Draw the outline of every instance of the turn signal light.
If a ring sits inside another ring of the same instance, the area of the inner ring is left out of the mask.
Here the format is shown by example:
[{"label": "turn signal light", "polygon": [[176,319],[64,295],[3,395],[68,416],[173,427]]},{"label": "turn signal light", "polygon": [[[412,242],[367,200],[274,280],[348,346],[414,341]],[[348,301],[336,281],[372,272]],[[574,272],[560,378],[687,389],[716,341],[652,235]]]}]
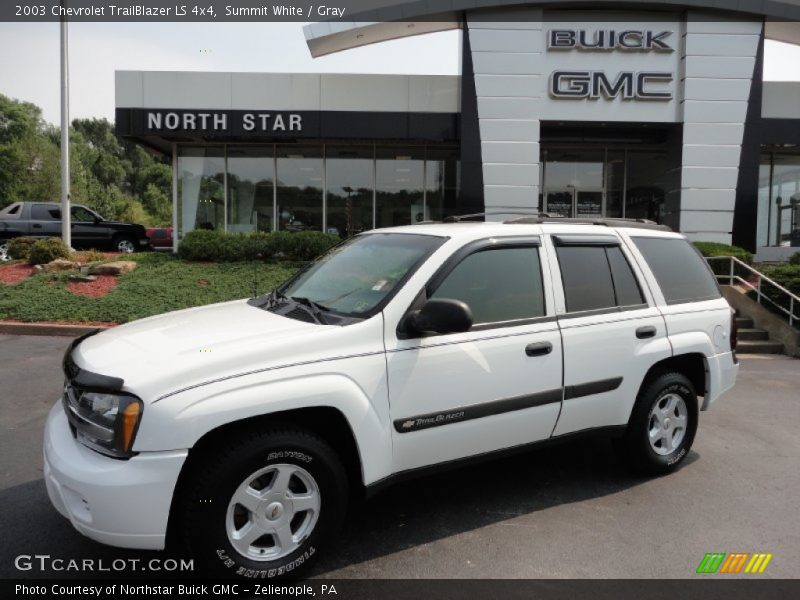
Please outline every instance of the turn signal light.
[{"label": "turn signal light", "polygon": [[140,406],[139,402],[132,402],[123,410],[122,435],[122,444],[124,451],[128,452],[132,443],[134,434],[139,417],[140,410]]}]

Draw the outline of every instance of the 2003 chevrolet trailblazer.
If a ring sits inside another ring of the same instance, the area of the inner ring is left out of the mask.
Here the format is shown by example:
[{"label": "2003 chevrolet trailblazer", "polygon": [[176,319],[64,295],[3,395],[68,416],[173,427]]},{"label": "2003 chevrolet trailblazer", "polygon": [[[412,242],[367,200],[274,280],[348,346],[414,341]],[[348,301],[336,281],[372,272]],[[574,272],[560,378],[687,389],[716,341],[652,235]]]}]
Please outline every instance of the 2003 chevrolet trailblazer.
[{"label": "2003 chevrolet trailblazer", "polygon": [[45,435],[45,478],[52,503],[83,534],[107,544],[135,548],[163,549],[167,538],[181,541],[191,557],[225,573],[268,578],[296,572],[337,534],[352,494],[373,490],[407,475],[473,457],[591,431],[612,433],[619,454],[641,471],[661,474],[676,470],[693,443],[699,415],[736,381],[735,320],[707,265],[684,237],[651,223],[608,221],[594,224],[544,218],[525,218],[506,223],[425,224],[372,231],[349,239],[268,295],[156,316],[74,341],[65,356],[65,393],[49,415]]}]

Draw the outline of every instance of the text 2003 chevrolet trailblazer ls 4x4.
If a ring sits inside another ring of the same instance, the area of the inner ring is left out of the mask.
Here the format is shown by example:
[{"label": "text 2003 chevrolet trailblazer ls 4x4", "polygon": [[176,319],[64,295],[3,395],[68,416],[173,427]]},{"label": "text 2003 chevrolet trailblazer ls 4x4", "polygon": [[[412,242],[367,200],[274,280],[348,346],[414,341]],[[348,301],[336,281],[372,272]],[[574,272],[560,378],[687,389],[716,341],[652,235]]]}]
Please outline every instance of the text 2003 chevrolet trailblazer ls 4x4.
[{"label": "text 2003 chevrolet trailblazer ls 4x4", "polygon": [[377,489],[401,477],[486,454],[588,432],[609,432],[621,456],[641,472],[666,473],[675,470],[691,448],[701,412],[734,384],[736,372],[734,317],[705,262],[685,238],[654,224],[612,221],[597,224],[542,218],[525,218],[506,223],[425,224],[372,231],[343,242],[269,295],[155,316],[74,341],[65,356],[65,392],[48,417],[44,445],[46,482],[52,503],[80,532],[103,543],[132,548],[163,549],[168,536],[205,567],[225,573],[270,578],[297,572],[337,535],[352,494]]}]

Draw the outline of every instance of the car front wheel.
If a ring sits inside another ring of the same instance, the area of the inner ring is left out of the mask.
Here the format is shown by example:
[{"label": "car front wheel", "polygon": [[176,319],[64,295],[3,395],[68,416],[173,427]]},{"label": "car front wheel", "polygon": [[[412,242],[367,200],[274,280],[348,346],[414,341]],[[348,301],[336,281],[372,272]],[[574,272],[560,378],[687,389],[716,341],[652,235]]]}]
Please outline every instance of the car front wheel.
[{"label": "car front wheel", "polygon": [[116,251],[121,253],[130,254],[136,252],[136,246],[135,242],[131,239],[126,237],[120,237],[115,240],[114,244]]},{"label": "car front wheel", "polygon": [[311,432],[289,429],[247,435],[243,441],[218,448],[210,464],[197,467],[188,487],[189,493],[184,499],[183,537],[190,554],[211,571],[222,575],[272,579],[295,576],[309,566],[319,551],[337,535],[341,527],[347,505],[348,485],[344,469],[335,451],[323,440]]},{"label": "car front wheel", "polygon": [[696,391],[688,378],[678,372],[665,372],[645,382],[633,410],[625,435],[615,442],[615,446],[622,459],[637,472],[651,474],[665,474],[674,471],[685,459],[692,446],[698,424],[698,407]]}]

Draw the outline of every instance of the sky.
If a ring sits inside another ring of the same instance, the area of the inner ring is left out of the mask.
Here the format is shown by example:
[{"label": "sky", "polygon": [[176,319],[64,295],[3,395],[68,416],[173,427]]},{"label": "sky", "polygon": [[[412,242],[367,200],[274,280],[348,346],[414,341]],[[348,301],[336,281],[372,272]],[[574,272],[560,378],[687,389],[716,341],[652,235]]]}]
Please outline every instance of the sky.
[{"label": "sky", "polygon": [[[71,23],[69,33],[70,61],[70,118],[104,117],[114,120],[114,70],[162,70],[284,72],[315,72],[457,74],[459,67],[459,31],[450,31],[425,35],[354,49],[315,59],[311,57],[305,42],[301,23]],[[0,94],[34,103],[42,107],[45,120],[56,124],[59,120],[59,23],[0,23],[0,77]],[[800,81],[800,47],[767,40],[765,47],[764,80]]]}]

